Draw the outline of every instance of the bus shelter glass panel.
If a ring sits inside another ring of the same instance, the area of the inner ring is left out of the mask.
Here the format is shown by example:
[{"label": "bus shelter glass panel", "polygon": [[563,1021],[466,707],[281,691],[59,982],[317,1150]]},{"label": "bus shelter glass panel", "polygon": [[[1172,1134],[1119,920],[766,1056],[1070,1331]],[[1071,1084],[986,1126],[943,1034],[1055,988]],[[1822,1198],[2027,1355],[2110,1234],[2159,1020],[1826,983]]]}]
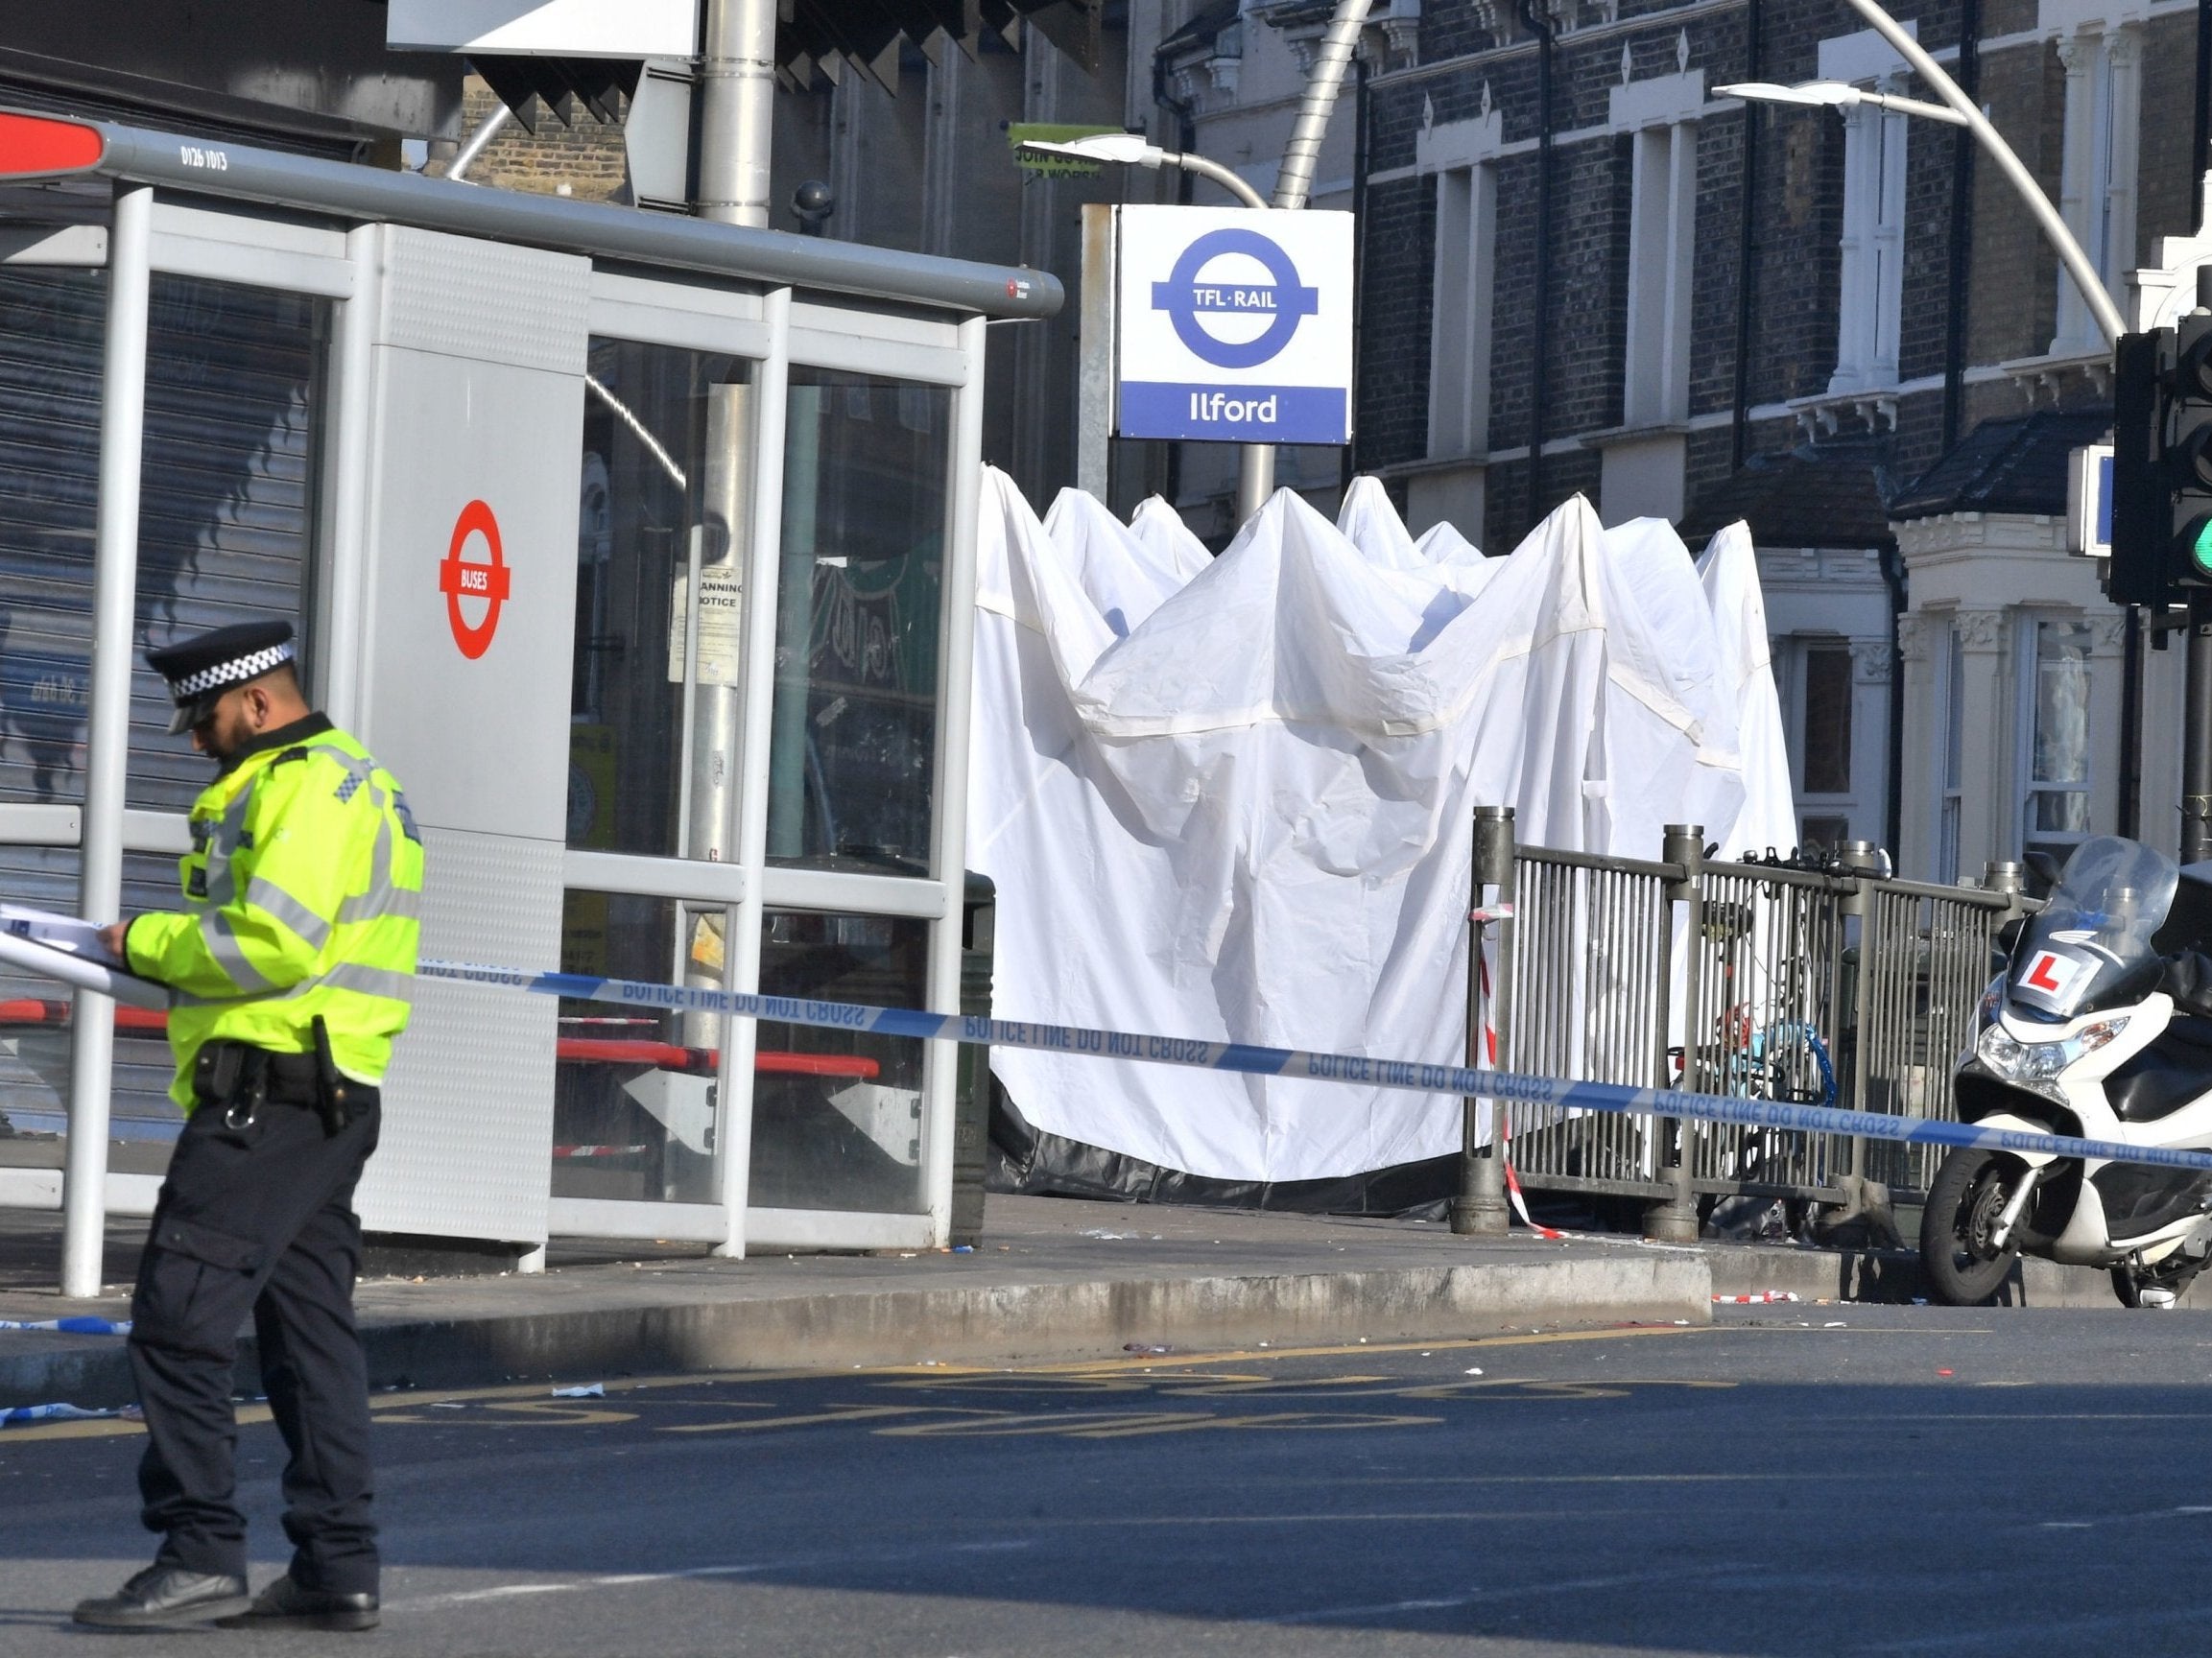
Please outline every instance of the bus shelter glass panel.
[{"label": "bus shelter glass panel", "polygon": [[[924,1043],[916,1039],[763,1021],[758,1031],[749,1198],[755,1207],[919,1214],[927,1208],[922,1173]],[[760,987],[763,994],[913,1008],[925,1005],[929,922],[873,915],[771,910],[764,914]]]},{"label": "bus shelter glass panel", "polygon": [[790,371],[767,848],[771,863],[795,864],[840,854],[911,873],[928,872],[933,819],[944,530],[952,394],[944,388],[796,366]]},{"label": "bus shelter glass panel", "polygon": [[740,674],[741,551],[732,528],[747,522],[753,421],[751,364],[726,354],[599,338],[590,346],[583,444],[567,842],[574,847],[663,857],[714,857],[734,787]]},{"label": "bus shelter glass panel", "polygon": [[[726,1020],[719,1016],[562,999],[559,1010],[551,1194],[559,1197],[718,1203],[716,1133],[720,1063]],[[657,897],[572,888],[564,897],[562,970],[577,974],[721,986],[727,913],[723,908]]]}]

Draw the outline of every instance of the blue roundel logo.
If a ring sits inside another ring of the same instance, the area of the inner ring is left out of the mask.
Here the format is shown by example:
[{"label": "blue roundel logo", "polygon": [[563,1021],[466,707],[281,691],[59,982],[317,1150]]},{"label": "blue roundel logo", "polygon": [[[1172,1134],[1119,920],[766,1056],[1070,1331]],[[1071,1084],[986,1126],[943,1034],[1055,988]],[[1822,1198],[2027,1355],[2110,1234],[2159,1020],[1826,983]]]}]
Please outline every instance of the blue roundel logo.
[{"label": "blue roundel logo", "polygon": [[[1292,260],[1278,245],[1255,231],[1234,227],[1212,230],[1192,242],[1177,260],[1168,279],[1153,285],[1152,308],[1166,312],[1182,345],[1202,361],[1222,368],[1249,368],[1268,362],[1288,346],[1303,318],[1319,313],[1319,289],[1303,284]],[[1269,275],[1266,282],[1200,280],[1200,273],[1209,262],[1225,254],[1242,254],[1257,262]],[[1266,319],[1266,326],[1255,338],[1224,340],[1207,331],[1206,320],[1215,318]]]}]

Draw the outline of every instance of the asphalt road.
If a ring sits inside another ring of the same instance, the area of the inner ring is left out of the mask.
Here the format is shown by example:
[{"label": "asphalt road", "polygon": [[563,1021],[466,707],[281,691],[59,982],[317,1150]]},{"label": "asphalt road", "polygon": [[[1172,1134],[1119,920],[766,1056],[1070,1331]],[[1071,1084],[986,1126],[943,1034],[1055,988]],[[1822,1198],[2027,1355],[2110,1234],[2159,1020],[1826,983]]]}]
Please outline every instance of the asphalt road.
[{"label": "asphalt road", "polygon": [[[1105,1366],[609,1381],[604,1398],[553,1399],[542,1386],[379,1397],[380,1503],[388,1552],[383,1629],[362,1637],[186,1632],[107,1637],[66,1625],[75,1599],[110,1588],[150,1554],[131,1498],[136,1433],[107,1421],[0,1433],[0,1650],[12,1655],[372,1651],[391,1654],[661,1655],[1457,1654],[2153,1654],[2203,1652],[2212,1621],[2212,1320],[2197,1315],[1795,1306],[1727,1315],[1714,1329],[1630,1329],[1384,1349],[1135,1356]],[[264,1421],[243,1434],[260,1582],[280,1567],[276,1433]]]}]

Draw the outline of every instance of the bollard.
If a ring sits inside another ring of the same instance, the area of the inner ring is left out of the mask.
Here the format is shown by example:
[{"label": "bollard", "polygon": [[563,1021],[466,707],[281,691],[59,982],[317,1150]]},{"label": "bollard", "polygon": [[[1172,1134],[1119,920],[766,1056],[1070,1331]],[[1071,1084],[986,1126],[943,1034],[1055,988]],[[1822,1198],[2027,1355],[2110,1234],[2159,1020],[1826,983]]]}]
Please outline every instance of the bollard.
[{"label": "bollard", "polygon": [[2026,895],[2024,866],[2014,861],[1992,861],[1985,864],[1981,884],[1983,889],[2005,896],[2008,905],[2003,914],[2004,920],[2009,921],[2026,912],[2023,901]]},{"label": "bollard", "polygon": [[[1851,1109],[1863,1109],[1868,1097],[1872,1045],[1867,1038],[1867,986],[1875,969],[1878,925],[1871,883],[1881,875],[1881,850],[1870,841],[1854,840],[1841,841],[1835,851],[1848,884],[1839,899],[1839,914],[1859,919],[1856,963],[1838,1025],[1839,1033],[1850,1032],[1851,1062],[1847,1079],[1848,1095],[1839,1102]],[[1867,1206],[1865,1137],[1852,1136],[1849,1150],[1849,1171],[1844,1182],[1850,1194],[1845,1214],[1858,1213]],[[1841,927],[1837,936],[1840,947],[1847,935]]]},{"label": "bollard", "polygon": [[[1513,808],[1484,806],[1475,808],[1470,912],[1489,910],[1500,917],[1490,921],[1470,918],[1467,1005],[1466,1065],[1485,1069],[1491,1061],[1484,1041],[1486,1022],[1497,1032],[1500,1059],[1504,1057],[1509,1026],[1511,955],[1515,925],[1510,913],[1515,892]],[[1498,1235],[1510,1229],[1502,1147],[1506,1108],[1502,1101],[1493,1103],[1494,1131],[1489,1144],[1481,1144],[1478,1132],[1479,1101],[1469,1096],[1463,1102],[1463,1147],[1457,1193],[1450,1204],[1450,1229],[1459,1235]],[[1496,971],[1487,1000],[1483,994],[1483,948],[1486,929],[1497,928]],[[1494,901],[1486,900],[1486,891],[1494,891]]]},{"label": "bollard", "polygon": [[[1684,1000],[1684,1087],[1699,1088],[1696,1057],[1701,1030],[1701,953],[1703,926],[1703,830],[1701,825],[1665,825],[1661,861],[1681,872],[1668,883],[1666,898],[1684,907],[1684,936],[1687,939]],[[1671,1196],[1646,1209],[1643,1219],[1643,1236],[1653,1242],[1695,1243],[1701,1233],[1694,1183],[1695,1162],[1691,1125],[1675,1118],[1654,1118],[1654,1167],[1664,1168],[1664,1149],[1671,1140],[1675,1149]],[[1667,1086],[1663,1020],[1658,1085]]]}]

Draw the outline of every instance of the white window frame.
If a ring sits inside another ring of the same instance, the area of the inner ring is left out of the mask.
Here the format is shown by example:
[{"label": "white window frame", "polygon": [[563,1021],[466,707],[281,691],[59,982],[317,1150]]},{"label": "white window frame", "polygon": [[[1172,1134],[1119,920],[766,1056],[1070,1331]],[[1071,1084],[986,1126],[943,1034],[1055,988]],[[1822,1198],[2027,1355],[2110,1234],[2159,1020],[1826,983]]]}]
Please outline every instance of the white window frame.
[{"label": "white window frame", "polygon": [[1494,266],[1497,204],[1496,166],[1482,162],[1438,173],[1428,448],[1432,460],[1482,456],[1487,453],[1494,304]]},{"label": "white window frame", "polygon": [[1479,113],[1467,119],[1424,126],[1416,136],[1416,166],[1422,174],[1435,176],[1436,196],[1427,456],[1436,460],[1483,459],[1487,454],[1491,351],[1494,336],[1497,162],[1504,144],[1502,113],[1491,105],[1486,83]]},{"label": "white window frame", "polygon": [[1623,424],[1630,428],[1679,423],[1687,419],[1695,244],[1698,124],[1683,120],[1639,127],[1631,135],[1631,190],[1623,393]]},{"label": "white window frame", "polygon": [[[1859,745],[1856,665],[1849,637],[1836,633],[1797,633],[1783,639],[1782,675],[1786,691],[1789,749],[1794,787],[1798,799],[1800,820],[1809,816],[1844,817],[1856,826],[1858,806]],[[1809,710],[1810,664],[1814,653],[1824,651],[1840,651],[1854,665],[1845,685],[1850,725],[1845,772],[1850,784],[1843,793],[1814,793],[1809,788],[1805,746]]]},{"label": "white window frame", "polygon": [[[2135,264],[2137,171],[2139,159],[2142,37],[2140,25],[2089,23],[2061,35],[2057,47],[2066,76],[2059,206],[2063,219],[2097,269],[2108,294],[2118,298],[2128,271]],[[2057,324],[2049,351],[2052,356],[2105,355],[2106,350],[2101,330],[2071,277],[2061,269],[2057,275]]]},{"label": "white window frame", "polygon": [[[1830,394],[1892,389],[1898,383],[1909,117],[1861,106],[1843,109],[1844,167],[1836,367],[1829,387]],[[1820,41],[1818,54],[1819,77],[1885,92],[1907,90],[1907,66],[1894,49],[1874,30],[1865,30]],[[1905,30],[1916,36],[1916,21],[1906,20]]]},{"label": "white window frame", "polygon": [[1627,283],[1627,321],[1623,362],[1623,423],[1626,428],[1678,425],[1687,421],[1696,221],[1699,122],[1706,107],[1705,71],[1689,67],[1691,49],[1685,29],[1676,43],[1678,73],[1629,81],[1629,59],[1624,45],[1623,83],[1609,89],[1609,130],[1629,136],[1632,167]]},{"label": "white window frame", "polygon": [[2045,610],[2022,613],[2013,634],[2016,668],[2014,675],[2015,799],[2013,825],[2022,854],[2032,846],[2072,847],[2095,833],[2094,827],[2078,831],[2037,830],[2034,823],[2035,798],[2043,793],[2082,794],[2094,820],[2096,777],[2094,708],[2096,664],[2092,646],[2085,665],[2090,684],[2083,717],[2088,722],[2089,739],[2084,746],[2084,776],[2064,782],[2038,782],[2034,776],[2034,748],[2039,703],[2039,631],[2042,627],[2084,628],[2087,620],[2076,613]]},{"label": "white window frame", "polygon": [[[1831,393],[1891,389],[1898,385],[1909,117],[1861,105],[1844,111],[1844,180],[1839,299],[1837,365],[1828,388]],[[1893,91],[1899,83],[1885,77],[1877,89]]]}]

